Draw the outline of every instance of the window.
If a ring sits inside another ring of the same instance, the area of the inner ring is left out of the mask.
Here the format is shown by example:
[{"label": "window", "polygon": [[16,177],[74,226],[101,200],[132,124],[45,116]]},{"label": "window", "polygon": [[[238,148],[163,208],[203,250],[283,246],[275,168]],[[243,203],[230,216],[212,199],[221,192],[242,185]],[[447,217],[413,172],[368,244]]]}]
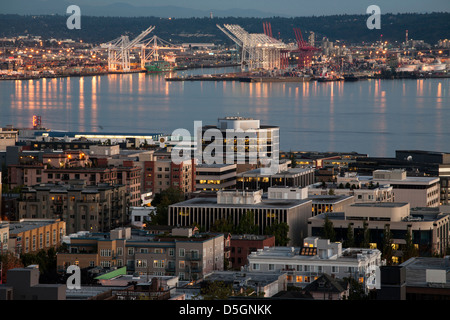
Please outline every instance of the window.
[{"label": "window", "polygon": [[39,235],[39,248],[42,248],[43,246],[43,235],[41,232]]},{"label": "window", "polygon": [[56,236],[56,229],[54,229],[53,232],[53,237],[52,242],[55,246],[56,243],[56,239],[57,241]]},{"label": "window", "polygon": [[179,257],[184,257],[185,255],[185,249],[184,248],[180,248],[179,251]]},{"label": "window", "polygon": [[296,276],[296,282],[303,282],[303,277],[301,276]]},{"label": "window", "polygon": [[156,268],[164,268],[165,266],[165,261],[163,260],[154,260],[153,263],[153,267]]},{"label": "window", "polygon": [[48,230],[46,233],[46,246],[48,247],[50,244],[50,233]]},{"label": "window", "polygon": [[169,248],[169,256],[173,257],[175,254],[175,249],[173,248]]},{"label": "window", "polygon": [[180,269],[184,269],[185,267],[185,261],[184,260],[180,260],[179,263],[179,267]]},{"label": "window", "polygon": [[269,264],[268,269],[270,271],[274,271],[275,269],[275,265],[273,264]]},{"label": "window", "polygon": [[339,267],[337,266],[332,266],[332,273],[338,273],[339,271]]},{"label": "window", "polygon": [[147,267],[147,260],[145,259],[138,259],[140,260],[136,260],[135,265],[136,267],[145,268]]},{"label": "window", "polygon": [[101,249],[100,252],[100,256],[105,257],[110,257],[111,255],[111,250],[107,249]]},{"label": "window", "polygon": [[117,250],[117,255],[120,256],[124,255],[123,254],[123,248],[121,247],[117,247],[116,252]]},{"label": "window", "polygon": [[148,248],[140,248],[140,253],[148,253]]},{"label": "window", "polygon": [[260,270],[260,264],[253,264],[252,267],[253,270]]},{"label": "window", "polygon": [[36,249],[36,237],[37,236],[33,235],[32,240],[32,251],[35,251]]},{"label": "window", "polygon": [[128,255],[134,255],[134,248],[128,248]]},{"label": "window", "polygon": [[90,261],[89,263],[89,267],[94,267],[95,265],[94,261]]}]

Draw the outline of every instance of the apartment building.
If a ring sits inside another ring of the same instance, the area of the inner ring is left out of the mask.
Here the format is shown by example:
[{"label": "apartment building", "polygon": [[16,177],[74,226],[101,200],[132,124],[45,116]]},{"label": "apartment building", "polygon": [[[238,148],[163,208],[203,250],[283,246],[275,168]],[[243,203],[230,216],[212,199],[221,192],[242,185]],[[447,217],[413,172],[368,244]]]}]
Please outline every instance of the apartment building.
[{"label": "apartment building", "polygon": [[96,232],[107,231],[124,224],[128,223],[127,210],[129,203],[129,197],[126,186],[120,185],[116,185],[102,184],[94,186],[88,186],[85,181],[79,180],[72,180],[67,184],[42,184],[23,188],[21,197],[18,201],[18,214],[20,219],[28,218],[29,219],[60,219],[66,223],[67,232],[71,233],[83,230]]},{"label": "apartment building", "polygon": [[427,256],[434,254],[444,254],[446,250],[450,245],[449,239],[450,229],[450,215],[444,213],[438,208],[423,207],[411,208],[409,203],[393,202],[387,203],[356,203],[346,207],[343,212],[324,213],[310,218],[308,228],[310,236],[319,236],[323,227],[325,216],[332,223],[336,234],[336,239],[340,241],[347,241],[347,231],[349,224],[352,226],[354,234],[355,244],[362,243],[363,237],[364,222],[366,223],[370,234],[370,244],[371,248],[382,248],[383,240],[383,233],[386,225],[388,225],[393,237],[393,243],[394,255],[393,262],[400,262],[401,252],[406,242],[405,240],[408,229],[412,236],[413,243],[420,255]]},{"label": "apartment building", "polygon": [[318,237],[309,237],[304,239],[303,245],[297,247],[273,247],[261,249],[251,253],[248,257],[248,265],[247,267],[250,272],[260,272],[287,273],[287,284],[304,288],[325,273],[335,278],[342,279],[348,277],[352,277],[362,284],[366,290],[373,288],[373,272],[376,267],[384,264],[381,258],[381,252],[376,249],[350,248],[343,249],[341,243],[337,242],[332,242],[328,239],[321,239]]},{"label": "apartment building", "polygon": [[1,223],[0,221],[0,252],[4,252],[4,251],[8,250],[9,234],[9,225],[6,223]]},{"label": "apartment building", "polygon": [[160,276],[164,275],[177,276],[182,280],[193,280],[202,278],[204,275],[216,270],[224,270],[224,238],[223,234],[197,233],[193,228],[174,228],[169,236],[165,235],[153,235],[143,230],[132,230],[128,228],[117,228],[108,233],[96,233],[82,232],[69,236],[65,241],[68,247],[68,251],[57,255],[58,270],[63,271],[70,265],[77,265],[81,268],[100,266],[104,268],[126,267],[129,274],[155,275]]},{"label": "apartment building", "polygon": [[40,184],[56,184],[68,182],[70,180],[82,180],[86,182],[86,185],[94,186],[107,183],[115,185],[120,184],[124,185],[127,191],[130,195],[130,204],[133,206],[139,206],[141,201],[140,176],[141,168],[134,166],[106,167],[64,167],[56,168],[47,164],[42,164],[39,163],[27,165],[21,164],[8,166],[8,182],[11,189],[17,186],[26,186],[28,187]]},{"label": "apartment building", "polygon": [[36,252],[43,249],[47,250],[50,248],[57,248],[61,243],[62,238],[66,233],[66,226],[65,222],[58,219],[22,219],[19,221],[13,221],[4,223],[9,229],[8,249],[18,256],[20,254]]},{"label": "apartment building", "polygon": [[179,188],[185,193],[189,193],[196,190],[195,183],[196,185],[196,168],[195,159],[183,161],[179,164],[174,162],[170,159],[157,159],[150,161],[145,161],[144,166],[145,175],[144,178],[144,184],[145,190],[155,193],[159,193],[164,190],[170,187]]}]

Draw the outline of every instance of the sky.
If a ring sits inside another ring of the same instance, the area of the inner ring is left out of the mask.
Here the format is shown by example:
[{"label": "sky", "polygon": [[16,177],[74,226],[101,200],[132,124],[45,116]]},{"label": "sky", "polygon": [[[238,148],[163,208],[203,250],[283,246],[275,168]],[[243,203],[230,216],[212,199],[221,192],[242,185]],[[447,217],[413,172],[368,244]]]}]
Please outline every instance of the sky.
[{"label": "sky", "polygon": [[[251,9],[260,11],[273,13],[273,15],[306,16],[316,15],[349,14],[366,14],[367,7],[374,4],[379,6],[382,13],[395,13],[418,12],[420,13],[441,11],[450,12],[450,0],[310,0],[306,1],[302,0],[163,0],[165,1],[157,0],[57,0],[61,2],[67,2],[71,4],[84,5],[97,5],[101,6],[120,2],[135,6],[175,6],[208,11],[236,9]],[[41,1],[48,4],[55,0],[17,0],[13,1],[5,0],[0,0],[0,13],[12,13],[11,11],[22,14],[21,10],[34,6]]]}]

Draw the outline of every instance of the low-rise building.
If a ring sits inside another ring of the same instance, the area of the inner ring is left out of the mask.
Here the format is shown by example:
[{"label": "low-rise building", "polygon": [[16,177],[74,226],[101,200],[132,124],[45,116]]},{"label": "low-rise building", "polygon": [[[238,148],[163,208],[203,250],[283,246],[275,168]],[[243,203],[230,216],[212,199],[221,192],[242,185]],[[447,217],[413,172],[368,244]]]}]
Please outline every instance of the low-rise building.
[{"label": "low-rise building", "polygon": [[415,177],[407,176],[406,170],[400,169],[395,169],[393,170],[374,170],[372,176],[359,176],[359,180],[375,184],[388,184],[393,187],[394,199],[397,202],[406,202],[410,203],[411,207],[437,207],[440,203],[440,181],[439,177]]},{"label": "low-rise building", "polygon": [[58,219],[22,219],[19,221],[13,221],[5,223],[9,229],[9,234],[8,249],[18,256],[22,254],[36,252],[43,249],[47,250],[50,248],[57,248],[61,243],[62,238],[66,233],[66,226],[65,222]]},{"label": "low-rise building", "polygon": [[328,274],[335,278],[343,279],[349,277],[357,280],[368,290],[373,288],[373,272],[376,266],[380,266],[384,264],[381,258],[381,253],[378,249],[349,248],[343,249],[341,243],[337,242],[330,242],[329,239],[321,239],[318,237],[309,237],[304,239],[304,242],[301,247],[273,247],[261,249],[248,255],[248,270],[252,272],[258,272],[287,273],[287,284],[304,288],[318,278],[323,274]]},{"label": "low-rise building", "polygon": [[271,235],[249,235],[245,234],[243,235],[231,235],[229,249],[230,247],[230,265],[232,269],[237,270],[244,266],[248,264],[247,258],[250,253],[266,247],[270,247],[275,246],[275,236]]},{"label": "low-rise building", "polygon": [[7,274],[7,284],[0,284],[0,300],[66,300],[66,284],[39,284],[39,277],[40,274],[38,265],[32,265],[27,267],[10,269]]},{"label": "low-rise building", "polygon": [[100,266],[104,268],[126,267],[128,273],[135,274],[178,276],[182,280],[196,280],[215,270],[224,270],[224,238],[223,234],[197,233],[191,228],[173,228],[171,235],[153,235],[141,230],[132,230],[128,228],[117,228],[108,233],[94,233],[84,232],[67,237],[65,241],[68,247],[67,252],[58,253],[57,258],[58,271],[64,271],[70,265],[77,265],[81,268]]},{"label": "low-rise building", "polygon": [[323,227],[325,218],[328,217],[329,221],[333,224],[337,240],[342,241],[347,241],[347,234],[348,226],[351,225],[354,233],[354,240],[356,244],[362,243],[364,226],[366,224],[370,234],[370,246],[373,248],[382,248],[383,242],[383,235],[385,227],[388,226],[392,236],[392,244],[394,251],[394,262],[400,262],[402,251],[406,243],[406,239],[407,231],[409,230],[414,245],[420,255],[443,254],[450,245],[449,238],[450,215],[444,213],[438,208],[411,208],[409,203],[390,202],[388,203],[356,203],[349,206],[342,212],[325,213],[309,218],[309,235],[314,236],[319,236]]},{"label": "low-rise building", "polygon": [[271,226],[276,220],[280,223],[287,223],[289,227],[289,231],[288,235],[292,244],[301,243],[302,239],[307,236],[307,220],[311,215],[311,200],[305,199],[296,200],[292,199],[263,199],[263,190],[253,191],[223,190],[218,192],[215,197],[198,197],[174,204],[169,206],[169,219],[168,224],[175,226],[190,226],[196,223],[203,227],[208,231],[214,224],[216,220],[225,219],[231,219],[233,224],[238,225],[240,219],[248,212],[253,212],[255,225],[259,227],[258,234],[264,234],[266,226]]},{"label": "low-rise building", "polygon": [[291,168],[280,166],[280,171],[271,175],[263,175],[260,168],[240,173],[237,176],[236,188],[240,190],[257,190],[261,189],[267,192],[268,188],[274,186],[301,187],[305,187],[315,182],[314,178],[315,170],[312,168]]}]

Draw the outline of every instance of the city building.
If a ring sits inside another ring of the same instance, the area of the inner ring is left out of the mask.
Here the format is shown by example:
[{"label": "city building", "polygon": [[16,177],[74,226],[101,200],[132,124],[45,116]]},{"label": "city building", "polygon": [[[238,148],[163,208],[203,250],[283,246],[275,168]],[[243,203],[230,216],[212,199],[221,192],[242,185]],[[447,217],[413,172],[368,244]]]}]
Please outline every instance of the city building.
[{"label": "city building", "polygon": [[248,212],[254,212],[255,225],[259,227],[258,234],[264,234],[266,226],[271,226],[276,219],[279,223],[287,223],[289,227],[289,232],[288,236],[292,243],[301,243],[302,239],[307,236],[307,220],[311,215],[311,200],[305,199],[294,200],[274,199],[263,199],[263,190],[253,191],[223,190],[217,192],[216,197],[198,197],[174,204],[169,206],[169,219],[168,224],[175,226],[190,226],[196,224],[208,230],[213,226],[216,220],[223,219],[231,219],[234,225],[238,225],[242,216]]},{"label": "city building", "polygon": [[8,179],[9,188],[24,186],[28,187],[40,184],[54,184],[65,183],[71,180],[81,180],[85,181],[87,185],[94,186],[101,184],[112,184],[114,185],[121,184],[125,186],[127,191],[130,195],[130,205],[138,207],[141,203],[141,181],[140,176],[141,172],[141,168],[134,166],[106,167],[68,167],[57,168],[44,164],[38,164],[20,165],[12,165],[8,166]]},{"label": "city building", "polygon": [[287,279],[288,285],[304,288],[325,273],[336,279],[342,279],[351,277],[361,283],[366,290],[373,288],[372,273],[374,267],[383,265],[385,263],[381,259],[381,252],[376,249],[352,248],[342,249],[342,243],[336,242],[332,242],[328,239],[321,239],[318,237],[309,237],[304,239],[304,243],[298,247],[273,247],[261,249],[251,253],[248,257],[249,262],[247,267],[250,272],[258,272],[287,273]]},{"label": "city building", "polygon": [[19,221],[12,221],[5,223],[3,223],[9,227],[9,234],[8,249],[18,256],[25,253],[34,253],[42,249],[47,250],[50,248],[56,248],[61,245],[62,238],[66,233],[66,226],[65,222],[58,219],[22,219]]},{"label": "city building", "polygon": [[412,241],[418,253],[422,256],[429,256],[433,254],[443,254],[450,245],[449,238],[450,215],[444,213],[438,208],[421,207],[415,208],[411,208],[409,203],[392,202],[386,203],[379,202],[377,203],[356,203],[346,207],[343,212],[324,213],[310,218],[308,228],[310,236],[320,236],[324,223],[326,216],[333,225],[336,236],[336,240],[343,241],[347,240],[347,231],[350,224],[354,234],[355,245],[363,242],[364,224],[366,224],[370,234],[370,247],[375,248],[382,249],[383,245],[383,235],[385,227],[388,226],[392,234],[393,262],[401,262],[402,252],[406,243],[406,236],[408,229],[412,237]]},{"label": "city building", "polygon": [[66,223],[66,229],[68,233],[71,233],[84,230],[96,232],[107,231],[125,224],[129,222],[128,217],[129,196],[126,187],[122,185],[117,185],[101,184],[94,186],[88,186],[83,180],[70,180],[68,184],[42,184],[23,188],[21,197],[18,202],[18,210],[19,219],[60,219]]},{"label": "city building", "polygon": [[405,288],[406,300],[450,300],[450,256],[446,256],[442,258],[436,257],[414,257],[401,264],[400,266],[405,269]]},{"label": "city building", "polygon": [[374,170],[372,176],[359,176],[359,179],[363,182],[384,185],[388,184],[393,187],[394,196],[395,202],[406,202],[410,203],[411,207],[437,207],[440,203],[440,188],[439,177],[415,177],[407,176],[406,170],[400,169],[396,169],[392,170]]},{"label": "city building", "polygon": [[77,265],[81,268],[100,266],[104,268],[119,268],[126,267],[129,274],[151,275],[162,276],[177,276],[182,280],[196,280],[215,270],[224,270],[224,234],[198,233],[192,228],[173,228],[170,235],[153,235],[141,230],[131,230],[131,228],[117,228],[108,233],[99,233],[81,232],[67,237],[65,241],[68,247],[67,252],[60,252],[57,256],[58,271],[63,272],[70,265]]},{"label": "city building", "polygon": [[274,174],[270,175],[263,175],[260,168],[240,173],[237,176],[236,188],[240,190],[256,190],[261,189],[267,192],[268,188],[274,186],[301,187],[305,187],[314,183],[315,170],[312,168],[292,168],[282,167],[283,163],[279,165],[281,170]]},{"label": "city building", "polygon": [[31,265],[23,268],[16,268],[8,270],[7,275],[7,284],[0,284],[0,300],[66,300],[66,284],[39,284],[39,277],[40,274],[38,265]]},{"label": "city building", "polygon": [[10,239],[9,232],[9,225],[6,223],[1,223],[0,221],[0,252],[2,253],[7,251],[8,249],[9,237]]},{"label": "city building", "polygon": [[244,234],[242,235],[231,235],[229,249],[230,247],[230,267],[235,270],[239,270],[248,263],[247,258],[250,253],[255,251],[258,249],[262,249],[266,247],[270,247],[275,246],[275,236],[269,235],[252,235]]},{"label": "city building", "polygon": [[200,164],[196,166],[196,190],[201,191],[217,191],[225,189],[234,189],[236,186],[236,173],[237,168],[236,164]]},{"label": "city building", "polygon": [[196,190],[196,168],[195,159],[186,160],[179,163],[172,161],[169,148],[166,153],[154,153],[154,159],[150,161],[144,161],[144,190],[152,192],[155,194],[160,192],[170,187],[181,189],[184,193],[189,193]]},{"label": "city building", "polygon": [[322,213],[331,212],[338,212],[344,210],[348,206],[355,203],[355,197],[351,195],[311,195],[307,198],[312,201],[312,217]]},{"label": "city building", "polygon": [[2,130],[4,129],[0,128],[0,151],[4,151],[9,146],[14,146],[18,140],[18,132],[16,131],[6,130]]},{"label": "city building", "polygon": [[252,291],[253,293],[253,297],[260,298],[270,298],[279,293],[280,292],[287,290],[287,273],[259,272],[251,272],[223,271],[214,271],[213,273],[206,275],[202,282],[198,285],[204,287],[213,282],[219,282],[231,286],[234,293],[237,294]]},{"label": "city building", "polygon": [[270,159],[278,161],[279,155],[279,127],[268,125],[261,125],[260,120],[235,116],[231,116],[218,119],[217,125],[207,125],[202,127],[202,151],[208,155],[218,159],[216,163],[225,164],[236,163],[240,173],[241,168],[247,168],[270,165],[266,160]]},{"label": "city building", "polygon": [[132,207],[130,208],[131,214],[131,226],[141,229],[145,227],[146,225],[146,221],[150,221],[151,219],[149,215],[153,212],[157,210],[155,209],[157,208],[149,206],[151,207]]},{"label": "city building", "polygon": [[346,299],[349,295],[350,289],[349,282],[345,280],[335,278],[328,274],[323,274],[311,283],[306,286],[303,290],[306,294],[311,295],[314,300],[342,300]]},{"label": "city building", "polygon": [[375,185],[372,183],[362,183],[359,179],[356,173],[350,173],[346,172],[344,176],[338,175],[336,182],[319,182],[308,186],[308,194],[312,196],[315,195],[330,195],[328,194],[354,196],[354,203],[365,202],[393,202],[394,198],[393,187],[388,184],[384,184],[380,185],[379,183]]}]

